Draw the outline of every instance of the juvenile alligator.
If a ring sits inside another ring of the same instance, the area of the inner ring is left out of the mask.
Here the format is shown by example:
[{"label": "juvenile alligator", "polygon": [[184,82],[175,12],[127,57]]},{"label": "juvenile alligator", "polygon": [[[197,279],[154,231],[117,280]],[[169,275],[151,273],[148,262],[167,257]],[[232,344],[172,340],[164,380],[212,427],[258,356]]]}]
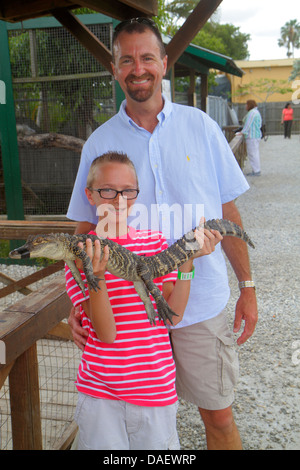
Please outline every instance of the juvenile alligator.
[{"label": "juvenile alligator", "polygon": [[[155,311],[149,295],[151,293],[157,305],[158,315],[164,322],[168,319],[172,324],[172,316],[176,314],[172,311],[163,297],[158,287],[153,283],[153,279],[167,274],[179,267],[190,258],[196,258],[200,253],[200,246],[195,237],[194,230],[191,230],[167,249],[156,255],[146,257],[135,254],[118,244],[108,239],[100,238],[94,235],[71,235],[62,233],[33,236],[28,237],[26,244],[10,252],[9,257],[14,258],[32,258],[43,257],[56,260],[64,260],[70,269],[78,285],[84,294],[85,290],[83,281],[75,263],[76,259],[82,259],[83,269],[90,289],[99,290],[98,279],[93,273],[92,264],[85,251],[78,247],[78,243],[82,241],[84,248],[87,237],[94,240],[99,238],[102,252],[105,245],[109,245],[109,259],[107,265],[107,269],[110,273],[126,280],[132,281],[137,292],[145,306],[150,323],[155,324]],[[254,249],[254,245],[246,233],[237,225],[227,220],[222,219],[205,221],[204,228],[218,230],[222,236],[232,236],[242,239]]]}]

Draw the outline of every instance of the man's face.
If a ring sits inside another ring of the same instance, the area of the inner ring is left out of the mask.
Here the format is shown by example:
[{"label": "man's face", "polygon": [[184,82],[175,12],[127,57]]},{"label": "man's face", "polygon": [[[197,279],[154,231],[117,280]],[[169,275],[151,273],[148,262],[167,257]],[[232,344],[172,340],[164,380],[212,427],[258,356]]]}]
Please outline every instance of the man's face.
[{"label": "man's face", "polygon": [[114,47],[114,57],[115,63],[113,65],[114,76],[118,81],[127,98],[129,97],[133,100],[139,102],[144,102],[161,91],[161,83],[166,71],[167,61],[167,56],[162,58],[158,42],[156,37],[149,29],[142,33],[135,33],[129,34],[125,32],[121,32]]}]

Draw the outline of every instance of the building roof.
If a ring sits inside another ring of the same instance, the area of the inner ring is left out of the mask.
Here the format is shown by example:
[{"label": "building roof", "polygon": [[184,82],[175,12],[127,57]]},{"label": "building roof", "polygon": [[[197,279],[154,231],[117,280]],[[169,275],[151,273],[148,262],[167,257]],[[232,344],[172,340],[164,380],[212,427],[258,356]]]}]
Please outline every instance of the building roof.
[{"label": "building roof", "polygon": [[255,68],[277,67],[288,67],[293,66],[293,62],[298,59],[288,58],[286,59],[281,59],[259,60],[245,60],[241,61],[241,60],[236,61],[236,65],[242,69]]},{"label": "building roof", "polygon": [[[241,77],[244,73],[242,69],[238,67],[238,66],[232,58],[226,56],[191,43],[187,47],[182,55],[177,60],[177,71],[181,66],[189,68],[193,68],[196,72],[201,73],[208,73],[209,69],[215,69],[234,75]],[[172,39],[166,36],[163,36],[163,40],[166,45]],[[177,73],[179,75],[183,74]]]}]

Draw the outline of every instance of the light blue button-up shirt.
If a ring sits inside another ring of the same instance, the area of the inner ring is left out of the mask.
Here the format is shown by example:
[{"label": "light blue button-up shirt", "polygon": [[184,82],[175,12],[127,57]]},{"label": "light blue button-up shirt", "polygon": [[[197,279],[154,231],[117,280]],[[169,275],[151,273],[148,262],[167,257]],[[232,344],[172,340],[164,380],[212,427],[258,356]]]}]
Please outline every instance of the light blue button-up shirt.
[{"label": "light blue button-up shirt", "polygon": [[[246,191],[249,187],[235,159],[219,126],[203,112],[196,108],[174,104],[165,99],[164,109],[157,115],[158,123],[152,134],[140,127],[127,116],[125,109],[125,101],[116,115],[97,129],[89,138],[83,148],[80,165],[67,215],[70,220],[87,221],[97,224],[95,207],[90,205],[84,193],[88,171],[93,159],[108,151],[118,151],[126,153],[135,165],[139,181],[140,193],[133,210],[129,223],[137,228],[160,229],[171,244],[184,233],[198,225],[201,214],[208,219],[222,217],[222,204],[232,201]],[[229,296],[229,291],[225,261],[219,244],[213,254],[195,260],[195,278],[191,283],[191,292],[187,308],[182,321],[177,327],[184,326],[211,318],[219,314],[226,306]]]}]

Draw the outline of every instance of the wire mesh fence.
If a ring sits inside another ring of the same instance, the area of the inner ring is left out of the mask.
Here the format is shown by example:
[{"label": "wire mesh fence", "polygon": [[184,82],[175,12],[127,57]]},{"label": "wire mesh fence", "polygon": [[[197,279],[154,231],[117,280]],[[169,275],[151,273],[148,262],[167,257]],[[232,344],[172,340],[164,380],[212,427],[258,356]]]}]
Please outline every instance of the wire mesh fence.
[{"label": "wire mesh fence", "polygon": [[[44,450],[52,450],[74,424],[74,415],[77,402],[77,390],[75,384],[78,366],[81,359],[81,352],[73,341],[60,339],[56,337],[46,337],[37,341],[37,349],[39,384],[39,390],[42,436],[42,445]],[[0,450],[11,450],[13,447],[9,383],[8,377],[0,389]],[[20,268],[16,266],[5,266],[5,274],[15,279],[21,279],[25,273],[30,274],[39,270],[37,266]],[[23,298],[28,293],[15,292],[0,299],[0,309],[7,308]],[[55,278],[59,273],[55,273],[30,285],[30,291],[37,291]],[[6,285],[0,279],[0,289]],[[2,268],[0,264],[0,278]]]},{"label": "wire mesh fence", "polygon": [[[24,208],[25,215],[53,215],[66,213],[80,158],[80,153],[62,148],[46,148],[38,149],[26,146],[21,137],[47,133],[57,133],[84,140],[100,125],[115,114],[114,83],[110,73],[63,27],[8,30],[12,77],[20,161]],[[107,48],[111,50],[112,23],[88,25],[89,29]],[[0,160],[0,182],[1,198],[0,213],[7,213],[4,202],[3,180]]]}]

